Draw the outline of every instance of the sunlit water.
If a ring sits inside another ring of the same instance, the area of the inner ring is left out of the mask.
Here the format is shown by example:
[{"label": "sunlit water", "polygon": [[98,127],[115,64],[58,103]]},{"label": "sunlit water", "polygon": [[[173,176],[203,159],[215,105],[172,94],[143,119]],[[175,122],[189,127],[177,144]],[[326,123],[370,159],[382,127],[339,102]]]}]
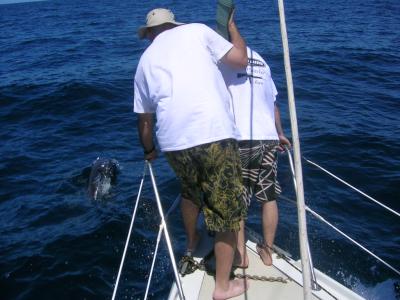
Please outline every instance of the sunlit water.
[{"label": "sunlit water", "polygon": [[[215,1],[162,1],[155,4],[144,1],[53,1],[0,5],[0,155],[0,299],[107,299],[111,297],[143,170],[143,156],[136,132],[136,117],[132,112],[132,82],[138,59],[148,43],[137,40],[136,29],[143,23],[146,12],[158,5],[173,9],[178,20],[185,22],[202,22],[215,27]],[[337,1],[290,1],[285,4],[302,153],[306,158],[311,159],[385,204],[399,211],[400,161],[400,57],[398,49],[400,42],[400,5],[397,0]],[[399,219],[303,161],[306,201],[311,208],[396,268],[400,268],[400,224]],[[395,285],[400,280],[396,274],[309,215],[309,236],[315,266],[368,299],[395,299]],[[290,137],[290,131],[277,5],[275,1],[237,1],[237,23],[248,44],[264,56],[271,68],[279,93],[279,101],[286,133]],[[147,178],[118,293],[118,299],[138,299],[143,298],[158,229],[159,218],[150,182]],[[120,163],[121,172],[108,197],[101,201],[91,201],[87,195],[87,175],[84,171],[97,157],[114,158]],[[280,200],[280,222],[275,243],[298,257],[297,211],[290,203]],[[163,299],[167,297],[173,275],[166,247],[163,243],[150,291],[150,299]],[[162,155],[153,165],[164,207],[169,208],[179,191],[179,184]],[[171,214],[168,224],[177,258],[184,252],[184,238],[180,213],[178,209]],[[293,198],[292,182],[286,155],[281,155],[279,174],[285,196]],[[259,204],[254,203],[250,211],[248,225],[255,230],[260,230]]]}]

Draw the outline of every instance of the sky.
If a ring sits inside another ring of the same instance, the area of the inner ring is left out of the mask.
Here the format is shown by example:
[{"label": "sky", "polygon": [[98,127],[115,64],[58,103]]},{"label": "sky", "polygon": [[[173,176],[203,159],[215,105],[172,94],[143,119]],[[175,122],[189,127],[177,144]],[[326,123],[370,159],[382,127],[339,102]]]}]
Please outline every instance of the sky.
[{"label": "sky", "polygon": [[18,3],[27,2],[31,2],[42,1],[44,0],[0,0],[0,5],[3,4]]}]

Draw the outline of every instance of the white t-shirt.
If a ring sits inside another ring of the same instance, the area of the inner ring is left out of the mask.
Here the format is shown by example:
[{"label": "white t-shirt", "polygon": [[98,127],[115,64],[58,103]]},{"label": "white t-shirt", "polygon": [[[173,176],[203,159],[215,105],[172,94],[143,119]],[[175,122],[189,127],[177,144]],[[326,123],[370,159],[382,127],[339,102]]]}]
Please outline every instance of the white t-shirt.
[{"label": "white t-shirt", "polygon": [[217,65],[218,61],[232,48],[232,44],[227,41],[206,25],[194,23],[176,27],[159,34],[142,55],[137,68],[134,83],[134,113],[156,113],[156,135],[162,151],[176,151],[207,143],[229,138],[238,138],[238,133],[230,109],[230,95]]},{"label": "white t-shirt", "polygon": [[222,64],[220,68],[227,86],[232,96],[232,109],[237,127],[240,133],[240,140],[279,140],[275,125],[274,103],[276,99],[277,91],[271,76],[270,68],[261,56],[251,49],[247,48],[248,56],[248,65],[246,70],[234,70]]}]

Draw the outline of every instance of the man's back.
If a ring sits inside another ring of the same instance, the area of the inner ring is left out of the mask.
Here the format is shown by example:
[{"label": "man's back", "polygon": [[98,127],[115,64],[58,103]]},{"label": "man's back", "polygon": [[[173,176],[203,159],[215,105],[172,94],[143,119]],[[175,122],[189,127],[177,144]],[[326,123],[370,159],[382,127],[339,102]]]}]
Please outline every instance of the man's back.
[{"label": "man's back", "polygon": [[[153,114],[157,117],[157,137],[161,149],[180,180],[182,197],[181,208],[185,230],[188,236],[188,253],[196,248],[196,222],[201,207],[204,213],[207,228],[216,232],[215,241],[216,271],[213,299],[227,299],[244,293],[247,287],[245,280],[230,280],[236,241],[236,233],[239,229],[241,220],[246,216],[245,204],[241,199],[243,188],[240,176],[240,160],[236,141],[232,138],[236,136],[233,118],[229,110],[229,94],[221,75],[215,66],[219,61],[239,68],[247,66],[246,45],[235,25],[232,14],[228,24],[229,33],[232,39],[232,44],[204,25],[196,24],[183,25],[175,20],[174,14],[169,9],[157,8],[147,13],[146,24],[138,29],[138,38],[146,38],[153,42],[140,60],[135,77],[134,111],[138,113],[138,131],[146,160],[154,160],[157,156],[153,139]],[[201,204],[203,196],[208,200]]]},{"label": "man's back", "polygon": [[277,140],[278,136],[275,127],[274,104],[277,93],[276,88],[271,76],[271,72],[269,67],[263,58],[256,52],[248,48],[248,64],[247,69],[235,70],[226,66],[221,66],[221,70],[224,76],[224,78],[232,96],[232,108],[235,118],[235,122],[240,133],[240,140]]},{"label": "man's back", "polygon": [[229,107],[230,97],[217,66],[218,62],[233,45],[226,41],[216,33],[206,26],[201,24],[187,24],[165,31],[157,36],[152,43],[144,53],[139,63],[135,80],[135,112],[157,112],[157,135],[162,151],[175,151],[218,140],[237,137],[232,117],[229,113]]}]

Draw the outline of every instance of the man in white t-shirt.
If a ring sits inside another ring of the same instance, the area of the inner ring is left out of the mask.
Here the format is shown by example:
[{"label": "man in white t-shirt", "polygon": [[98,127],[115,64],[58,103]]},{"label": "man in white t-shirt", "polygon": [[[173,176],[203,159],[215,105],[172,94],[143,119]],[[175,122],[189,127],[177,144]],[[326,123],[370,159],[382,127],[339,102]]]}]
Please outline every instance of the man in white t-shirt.
[{"label": "man in white t-shirt", "polygon": [[227,299],[243,293],[246,288],[246,280],[229,280],[240,223],[246,215],[246,205],[242,200],[243,186],[241,180],[241,164],[236,140],[238,134],[230,109],[230,96],[217,65],[226,64],[234,68],[244,68],[247,64],[246,45],[231,18],[229,25],[232,43],[228,42],[204,24],[184,24],[176,22],[171,11],[164,9],[154,9],[148,13],[146,26],[141,27],[138,32],[140,38],[148,38],[151,43],[141,57],[136,71],[134,85],[134,112],[138,113],[138,129],[146,160],[155,159],[157,155],[153,138],[153,119],[155,113],[157,118],[156,133],[159,146],[180,180],[182,199],[181,206],[184,224],[188,239],[187,248],[189,252],[193,251],[197,242],[196,224],[200,206],[203,211],[207,228],[215,233],[216,281],[213,299]]},{"label": "man in white t-shirt", "polygon": [[[247,47],[248,57],[248,65],[246,69],[237,70],[221,65],[221,70],[232,97],[232,109],[236,124],[240,133],[239,146],[242,168],[243,182],[246,188],[246,201],[249,206],[253,196],[262,203],[263,244],[257,245],[258,252],[265,265],[272,265],[271,251],[275,236],[278,220],[278,211],[276,200],[281,191],[277,178],[277,150],[286,145],[290,147],[290,142],[285,136],[282,129],[279,110],[276,101],[277,90],[271,76],[270,68],[261,56]],[[240,257],[235,264],[242,267],[247,267],[248,261],[244,243],[244,226],[241,226],[238,242],[238,249]]]}]

